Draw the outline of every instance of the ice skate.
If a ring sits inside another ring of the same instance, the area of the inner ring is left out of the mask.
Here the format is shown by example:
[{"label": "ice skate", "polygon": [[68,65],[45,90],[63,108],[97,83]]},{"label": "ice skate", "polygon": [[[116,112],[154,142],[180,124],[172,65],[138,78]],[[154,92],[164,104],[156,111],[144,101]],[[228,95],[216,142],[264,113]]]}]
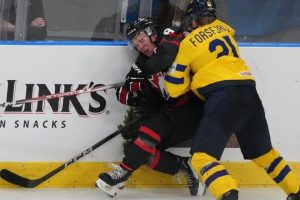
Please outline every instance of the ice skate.
[{"label": "ice skate", "polygon": [[219,200],[238,200],[238,191],[236,190],[231,190],[229,191],[224,194],[223,194]]},{"label": "ice skate", "polygon": [[96,187],[103,191],[105,193],[109,196],[112,197],[116,196],[117,193],[119,189],[123,189],[128,178],[130,177],[131,173],[128,171],[119,166],[117,166],[115,170],[112,171],[107,173],[103,173],[99,175],[99,179],[96,182]]},{"label": "ice skate", "polygon": [[299,190],[296,194],[292,194],[288,195],[287,200],[300,200],[300,187]]},{"label": "ice skate", "polygon": [[180,160],[179,171],[183,174],[186,179],[188,188],[192,196],[196,196],[198,193],[199,185],[199,181],[198,176],[194,171],[192,168],[191,163],[189,157],[185,157]]}]

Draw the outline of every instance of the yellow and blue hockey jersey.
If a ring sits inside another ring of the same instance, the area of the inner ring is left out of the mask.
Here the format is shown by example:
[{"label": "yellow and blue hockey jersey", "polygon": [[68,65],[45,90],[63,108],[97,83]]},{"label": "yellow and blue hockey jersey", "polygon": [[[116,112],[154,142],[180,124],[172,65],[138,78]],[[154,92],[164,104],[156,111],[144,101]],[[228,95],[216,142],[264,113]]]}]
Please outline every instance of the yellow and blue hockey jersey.
[{"label": "yellow and blue hockey jersey", "polygon": [[177,97],[185,93],[190,90],[194,92],[201,98],[203,94],[207,93],[226,86],[239,85],[255,85],[255,81],[250,70],[243,60],[240,57],[238,46],[233,37],[235,32],[235,30],[220,20],[215,20],[215,21],[205,26],[199,27],[192,32],[181,42],[178,54],[173,64],[169,69],[167,74],[165,77],[165,85],[168,92],[171,97]]}]

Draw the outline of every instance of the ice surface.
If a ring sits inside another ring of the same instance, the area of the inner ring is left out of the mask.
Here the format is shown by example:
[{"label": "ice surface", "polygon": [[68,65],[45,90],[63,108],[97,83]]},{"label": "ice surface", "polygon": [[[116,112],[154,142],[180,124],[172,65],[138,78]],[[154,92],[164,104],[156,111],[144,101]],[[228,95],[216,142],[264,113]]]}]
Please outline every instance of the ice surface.
[{"label": "ice surface", "polygon": [[[211,200],[215,199],[208,193],[203,197],[199,194],[203,191],[200,191],[198,196],[194,197],[190,196],[187,189],[168,189],[164,188],[160,189],[130,189],[126,188],[118,193],[117,197],[111,198],[100,191],[96,189],[80,189],[76,188],[72,189],[24,189],[19,188],[17,189],[0,189],[0,200],[102,200],[106,199],[125,200],[132,200],[136,199],[141,200],[156,200],[160,199],[167,200],[184,200],[188,199]],[[250,189],[240,189],[240,200],[286,200],[286,195],[280,189],[276,188],[252,188]]]}]

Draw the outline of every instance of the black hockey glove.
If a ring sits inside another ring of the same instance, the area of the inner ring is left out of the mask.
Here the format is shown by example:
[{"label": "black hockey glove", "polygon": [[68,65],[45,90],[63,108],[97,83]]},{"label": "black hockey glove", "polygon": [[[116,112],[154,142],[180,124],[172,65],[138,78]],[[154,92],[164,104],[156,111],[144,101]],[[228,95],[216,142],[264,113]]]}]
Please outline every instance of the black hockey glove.
[{"label": "black hockey glove", "polygon": [[127,87],[130,92],[135,92],[139,94],[141,92],[142,92],[144,86],[147,84],[145,78],[144,79],[144,74],[142,70],[140,68],[135,62],[133,65],[132,63],[131,69],[127,75],[126,74],[125,83],[125,87]]},{"label": "black hockey glove", "polygon": [[138,92],[133,92],[129,91],[126,86],[124,86],[116,89],[116,94],[117,100],[123,104],[130,106],[134,106],[134,107],[143,105],[145,101],[145,97],[144,96],[141,92],[137,93]]}]

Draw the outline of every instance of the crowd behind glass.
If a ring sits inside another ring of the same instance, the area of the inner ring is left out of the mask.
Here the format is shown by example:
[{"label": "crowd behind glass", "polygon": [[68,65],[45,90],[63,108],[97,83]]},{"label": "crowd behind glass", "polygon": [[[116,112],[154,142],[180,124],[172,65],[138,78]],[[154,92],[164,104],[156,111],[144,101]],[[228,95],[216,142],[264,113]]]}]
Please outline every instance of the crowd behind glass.
[{"label": "crowd behind glass", "polygon": [[[124,33],[126,26],[140,16],[151,16],[157,21],[160,28],[171,26],[179,26],[181,17],[185,10],[188,0],[0,0],[0,40],[5,41],[97,41],[119,41],[126,40]],[[236,29],[236,39],[240,42],[291,42],[296,43],[300,42],[300,1],[291,1],[287,4],[284,0],[216,0],[218,12],[218,17],[229,24]]]}]

